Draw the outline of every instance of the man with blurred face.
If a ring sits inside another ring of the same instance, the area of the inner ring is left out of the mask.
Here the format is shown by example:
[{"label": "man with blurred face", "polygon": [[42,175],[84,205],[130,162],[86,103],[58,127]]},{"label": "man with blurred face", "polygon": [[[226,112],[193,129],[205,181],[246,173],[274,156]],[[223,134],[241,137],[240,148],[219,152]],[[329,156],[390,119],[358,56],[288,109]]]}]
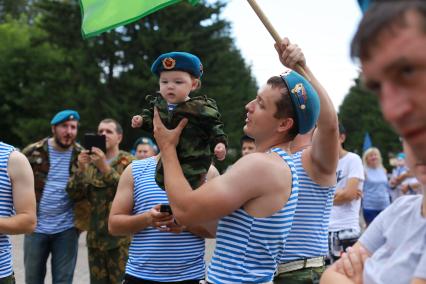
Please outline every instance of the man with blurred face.
[{"label": "man with blurred face", "polygon": [[121,174],[134,158],[130,153],[120,150],[119,145],[123,137],[123,131],[121,126],[115,119],[104,119],[99,124],[97,133],[106,137],[106,153],[96,147],[82,151],[78,157],[78,168],[75,174],[71,177],[68,192],[70,198],[77,202],[83,200],[87,200],[90,205],[90,224],[87,235],[87,241],[91,284],[113,284],[120,283],[123,279],[125,266],[127,259],[129,241],[129,237],[114,237],[109,234],[108,229],[108,218],[112,202],[115,196],[117,187]]},{"label": "man with blurred face", "polygon": [[426,162],[426,32],[426,0],[408,0],[406,1],[390,1],[386,2],[378,1],[369,8],[365,15],[352,42],[351,51],[352,58],[360,58],[365,85],[378,96],[384,117],[412,148],[415,154],[421,161]]},{"label": "man with blurred face", "polygon": [[142,137],[138,139],[137,139],[134,145],[134,154],[137,160],[151,157],[157,154],[157,147],[154,142],[150,138],[146,137]]},{"label": "man with blurred face", "polygon": [[48,137],[26,147],[22,152],[27,156],[34,173],[35,191],[37,206],[37,224],[34,233],[25,236],[24,245],[24,259],[26,283],[37,284],[45,282],[46,264],[49,254],[51,254],[52,272],[52,283],[72,283],[78,248],[78,240],[79,230],[85,230],[85,214],[87,208],[85,203],[74,203],[70,200],[66,191],[69,177],[76,170],[77,158],[83,147],[75,142],[80,117],[77,111],[71,110],[65,110],[56,114],[51,121],[52,137]]}]

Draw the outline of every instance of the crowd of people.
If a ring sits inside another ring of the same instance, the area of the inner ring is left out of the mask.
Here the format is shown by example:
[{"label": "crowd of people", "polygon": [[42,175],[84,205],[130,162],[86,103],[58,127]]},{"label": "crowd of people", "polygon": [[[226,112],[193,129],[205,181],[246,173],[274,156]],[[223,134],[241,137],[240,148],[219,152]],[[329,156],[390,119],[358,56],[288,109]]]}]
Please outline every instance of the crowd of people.
[{"label": "crowd of people", "polygon": [[[387,174],[379,149],[372,147],[360,156],[343,148],[348,134],[338,119],[331,99],[308,65],[300,47],[285,38],[275,45],[279,61],[289,69],[279,76],[272,76],[259,89],[256,97],[245,105],[247,114],[241,144],[241,157],[220,176],[213,164],[214,157],[222,161],[227,155],[228,142],[216,103],[206,96],[192,97],[192,92],[200,87],[204,69],[199,57],[187,52],[171,52],[160,55],[152,64],[151,71],[159,80],[159,94],[148,98],[150,107],[131,119],[132,128],[145,127],[153,133],[157,146],[150,138],[142,137],[135,142],[131,153],[121,150],[120,145],[124,138],[121,124],[108,117],[99,122],[97,133],[105,138],[105,147],[83,147],[76,141],[80,119],[76,110],[63,110],[54,115],[50,123],[52,135],[29,145],[21,151],[0,141],[0,284],[15,283],[12,264],[10,234],[25,234],[24,245],[25,283],[30,284],[44,283],[47,258],[51,257],[53,283],[72,283],[78,251],[78,237],[86,230],[90,283],[183,283],[405,283],[426,284],[426,125],[426,2],[418,0],[374,2],[365,14],[351,45],[352,56],[360,60],[365,85],[377,95],[385,118],[401,136],[403,152],[397,155],[394,169]],[[216,238],[214,253],[207,267],[204,257],[206,238]]]}]

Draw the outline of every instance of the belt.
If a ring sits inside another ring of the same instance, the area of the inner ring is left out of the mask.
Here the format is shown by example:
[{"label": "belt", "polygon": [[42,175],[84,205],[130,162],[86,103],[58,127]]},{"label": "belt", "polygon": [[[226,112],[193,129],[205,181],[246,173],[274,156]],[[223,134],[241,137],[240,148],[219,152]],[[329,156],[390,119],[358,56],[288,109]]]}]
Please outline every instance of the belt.
[{"label": "belt", "polygon": [[298,260],[285,263],[279,264],[277,272],[277,276],[283,273],[294,271],[306,268],[311,268],[320,267],[324,266],[325,262],[324,261],[324,257],[314,257],[316,258],[311,258]]}]

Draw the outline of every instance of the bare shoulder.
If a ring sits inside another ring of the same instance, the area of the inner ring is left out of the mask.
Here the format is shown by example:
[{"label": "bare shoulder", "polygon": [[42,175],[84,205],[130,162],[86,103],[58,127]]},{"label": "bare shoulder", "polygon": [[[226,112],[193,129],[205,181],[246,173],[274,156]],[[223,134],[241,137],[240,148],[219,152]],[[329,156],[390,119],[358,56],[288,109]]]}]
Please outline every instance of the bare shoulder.
[{"label": "bare shoulder", "polygon": [[271,153],[253,153],[243,157],[235,163],[229,171],[229,175],[238,175],[238,177],[248,180],[254,185],[258,185],[262,188],[279,188],[287,184],[290,179],[291,182],[291,172],[289,167],[278,154]]},{"label": "bare shoulder", "polygon": [[10,155],[8,166],[9,171],[12,170],[18,170],[23,168],[21,167],[30,167],[29,161],[25,155],[17,151],[13,151]]}]

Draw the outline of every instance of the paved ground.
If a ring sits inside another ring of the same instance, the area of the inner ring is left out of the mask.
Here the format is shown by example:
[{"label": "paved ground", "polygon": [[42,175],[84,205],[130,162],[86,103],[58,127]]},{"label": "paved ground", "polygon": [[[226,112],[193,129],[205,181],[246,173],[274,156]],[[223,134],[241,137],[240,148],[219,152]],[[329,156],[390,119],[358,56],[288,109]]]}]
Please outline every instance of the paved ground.
[{"label": "paved ground", "polygon": [[[79,241],[79,245],[78,258],[76,267],[74,275],[74,284],[86,284],[90,283],[89,279],[89,274],[87,256],[87,250],[85,242],[86,238],[86,234],[84,232],[80,237]],[[18,235],[16,236],[12,236],[13,251],[14,267],[13,265],[17,284],[23,284],[25,279],[23,261],[23,235]],[[215,240],[207,240],[206,251],[206,260],[210,259],[215,244]],[[47,284],[52,283],[51,276],[50,265],[50,261],[49,261],[47,270],[45,283]]]}]

